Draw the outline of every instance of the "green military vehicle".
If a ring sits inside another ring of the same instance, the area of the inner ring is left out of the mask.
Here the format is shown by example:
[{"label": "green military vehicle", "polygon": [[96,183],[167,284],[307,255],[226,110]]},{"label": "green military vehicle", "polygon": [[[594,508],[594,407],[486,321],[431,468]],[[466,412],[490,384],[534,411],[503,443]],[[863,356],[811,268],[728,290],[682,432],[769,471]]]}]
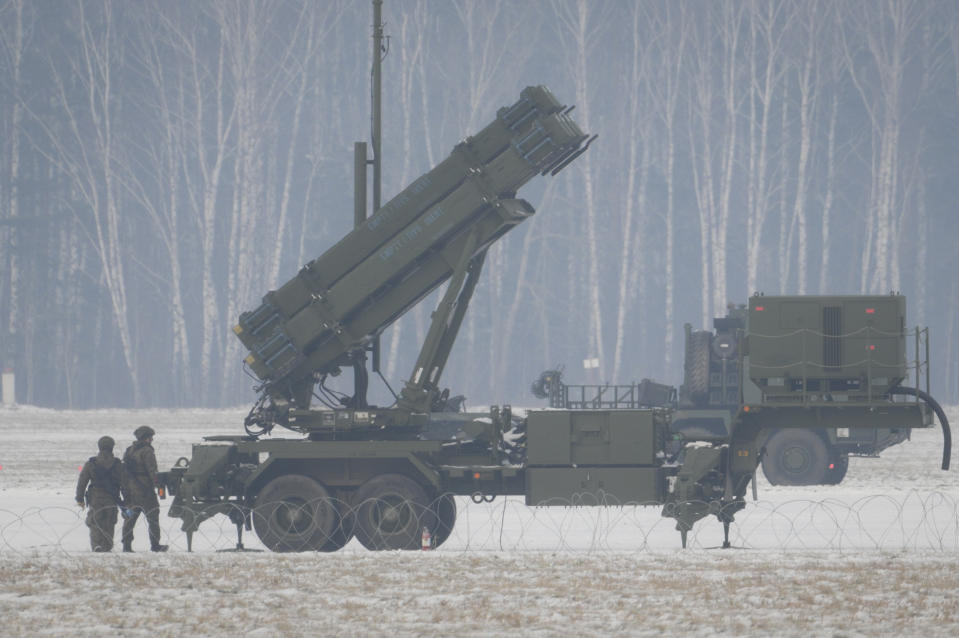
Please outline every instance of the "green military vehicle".
[{"label": "green military vehicle", "polygon": [[[245,364],[260,381],[258,398],[245,421],[246,435],[208,437],[159,479],[174,497],[167,514],[180,519],[191,550],[193,535],[205,519],[224,514],[236,525],[240,549],[244,530],[251,531],[272,551],[335,551],[354,539],[371,550],[420,548],[426,540],[438,547],[450,536],[457,518],[456,496],[481,502],[508,495],[522,496],[529,506],[655,505],[676,522],[683,544],[695,521],[713,514],[724,526],[726,546],[732,517],[745,506],[744,496],[772,428],[796,428],[800,414],[813,413],[824,427],[899,428],[929,426],[931,397],[915,389],[909,402],[876,399],[906,391],[897,383],[905,378],[905,329],[859,336],[819,329],[844,358],[813,363],[804,349],[817,339],[791,336],[814,324],[783,330],[764,325],[766,307],[750,306],[750,325],[789,341],[801,365],[770,355],[765,343],[732,330],[739,353],[734,356],[716,339],[709,342],[725,354],[721,366],[745,365],[758,394],[735,411],[723,406],[539,411],[517,419],[507,405],[479,414],[458,412],[458,402],[441,388],[440,380],[491,244],[536,212],[516,191],[536,176],[556,175],[588,149],[593,140],[572,120],[571,111],[543,86],[527,87],[514,104],[501,108],[488,126],[456,146],[448,157],[385,204],[379,206],[379,66],[383,41],[380,2],[374,0],[373,215],[366,219],[366,149],[358,143],[355,158],[355,229],[241,317],[233,330],[249,352]],[[389,407],[368,404],[368,354],[377,373],[379,334],[443,283],[447,284],[408,380]],[[325,383],[345,369],[353,369],[353,395],[331,393]],[[711,371],[704,383],[686,389],[697,396],[716,387]],[[943,467],[949,462],[948,424],[939,413],[945,436]],[[865,406],[873,411],[872,419],[849,419]],[[272,436],[278,426],[293,433],[290,438]],[[765,410],[771,401],[784,404],[773,412]]]},{"label": "green military vehicle", "polygon": [[[537,174],[555,174],[589,147],[589,139],[546,87],[529,87],[486,128],[457,146],[446,160],[417,180],[240,319],[234,331],[250,352],[245,362],[262,383],[259,398],[246,420],[246,435],[210,437],[162,478],[175,497],[168,514],[181,518],[189,542],[203,520],[221,513],[231,517],[239,532],[250,528],[274,551],[337,550],[355,537],[368,549],[418,549],[424,528],[436,546],[447,539],[456,522],[456,495],[481,501],[504,495],[520,495],[531,506],[640,504],[659,505],[664,515],[675,518],[684,541],[695,520],[715,514],[727,531],[775,431],[808,432],[809,427],[887,430],[929,426],[935,403],[924,391],[902,387],[908,368],[903,297],[835,298],[753,297],[748,306],[717,322],[717,333],[689,331],[686,382],[675,405],[650,408],[534,411],[517,420],[506,406],[481,415],[446,411],[450,402],[439,381],[491,243],[535,212],[528,202],[515,198],[516,190]],[[412,372],[392,407],[368,405],[366,356],[380,332],[436,287],[449,281]],[[311,405],[314,396],[327,396],[325,382],[345,368],[354,370],[354,394],[321,410]],[[948,423],[939,411],[946,438],[943,467],[949,467]],[[272,438],[277,425],[299,434],[298,438]]]},{"label": "green military vehicle", "polygon": [[[684,381],[679,390],[647,380],[627,385],[566,385],[560,368],[543,372],[531,387],[534,396],[549,400],[549,407],[567,409],[629,409],[658,406],[678,409],[672,428],[688,438],[718,439],[728,435],[731,422],[744,407],[762,411],[768,427],[761,463],[766,479],[773,485],[839,484],[846,475],[850,456],[875,457],[884,449],[907,440],[911,432],[908,422],[891,427],[875,427],[873,414],[887,404],[916,393],[901,389],[909,370],[928,375],[928,330],[916,328],[907,332],[905,326],[906,299],[900,295],[880,296],[754,296],[748,306],[730,306],[726,316],[713,319],[713,331],[695,331],[686,323]],[[798,405],[810,407],[822,403],[852,403],[842,413],[842,423],[824,424],[818,410],[794,408]],[[904,351],[910,341],[914,351],[908,360]],[[929,383],[927,378],[915,379],[916,385]],[[775,426],[788,418],[788,427]]]}]

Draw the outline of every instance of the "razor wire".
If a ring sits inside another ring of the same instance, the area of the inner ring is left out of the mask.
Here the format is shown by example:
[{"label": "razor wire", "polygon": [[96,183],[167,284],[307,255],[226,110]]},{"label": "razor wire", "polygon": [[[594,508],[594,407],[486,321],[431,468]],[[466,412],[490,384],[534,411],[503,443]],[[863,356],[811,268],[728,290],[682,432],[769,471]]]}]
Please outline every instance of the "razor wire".
[{"label": "razor wire", "polygon": [[[455,522],[452,526],[448,500],[440,511],[439,500],[429,503],[373,499],[354,505],[329,498],[280,505],[284,510],[264,508],[226,510],[202,522],[189,540],[193,553],[209,553],[241,549],[257,551],[320,551],[365,552],[369,549],[434,549],[445,552],[651,552],[678,549],[681,543],[675,520],[661,516],[662,504],[599,502],[594,498],[553,499],[545,506],[527,506],[521,497],[500,497],[491,502],[475,503],[468,497],[455,497]],[[870,495],[851,500],[831,499],[814,500],[756,501],[737,513],[730,529],[730,543],[735,548],[764,550],[853,552],[866,551],[908,551],[959,552],[959,498],[948,493],[911,491],[893,495]],[[87,513],[71,507],[36,507],[20,512],[0,508],[0,553],[27,555],[50,553],[76,554],[90,551]],[[696,523],[688,536],[689,549],[719,549],[723,540],[722,526],[712,514]],[[166,516],[165,508],[161,508],[161,540],[173,551],[188,551],[188,539],[178,520]],[[147,526],[142,519],[135,529],[134,551],[147,551]],[[120,529],[115,529],[114,551],[120,551]]]}]

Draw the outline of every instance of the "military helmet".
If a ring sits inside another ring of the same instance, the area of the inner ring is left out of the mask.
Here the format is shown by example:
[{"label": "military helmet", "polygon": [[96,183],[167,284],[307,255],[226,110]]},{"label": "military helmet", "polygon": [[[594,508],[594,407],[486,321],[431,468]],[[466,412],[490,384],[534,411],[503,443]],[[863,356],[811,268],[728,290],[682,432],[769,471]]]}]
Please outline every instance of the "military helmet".
[{"label": "military helmet", "polygon": [[99,450],[106,451],[111,450],[115,447],[115,442],[113,438],[109,436],[104,436],[99,439],[97,444]]},{"label": "military helmet", "polygon": [[136,439],[140,441],[145,440],[155,435],[155,431],[151,427],[143,425],[135,429],[133,433]]}]

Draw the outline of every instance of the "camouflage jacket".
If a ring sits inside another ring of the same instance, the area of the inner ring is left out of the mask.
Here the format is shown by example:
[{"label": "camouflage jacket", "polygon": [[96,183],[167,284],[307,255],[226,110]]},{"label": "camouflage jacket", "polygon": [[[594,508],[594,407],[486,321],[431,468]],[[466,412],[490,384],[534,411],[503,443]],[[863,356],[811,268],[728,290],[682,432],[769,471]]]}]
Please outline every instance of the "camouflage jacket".
[{"label": "camouflage jacket", "polygon": [[82,468],[78,481],[76,491],[76,502],[82,502],[86,499],[90,505],[99,507],[122,502],[121,495],[121,489],[125,492],[123,464],[108,451],[100,451],[98,455],[89,459]]},{"label": "camouflage jacket", "polygon": [[155,487],[158,485],[157,464],[155,453],[151,444],[146,441],[137,441],[126,449],[123,460],[127,479],[125,492],[131,495],[135,501],[156,499]]}]

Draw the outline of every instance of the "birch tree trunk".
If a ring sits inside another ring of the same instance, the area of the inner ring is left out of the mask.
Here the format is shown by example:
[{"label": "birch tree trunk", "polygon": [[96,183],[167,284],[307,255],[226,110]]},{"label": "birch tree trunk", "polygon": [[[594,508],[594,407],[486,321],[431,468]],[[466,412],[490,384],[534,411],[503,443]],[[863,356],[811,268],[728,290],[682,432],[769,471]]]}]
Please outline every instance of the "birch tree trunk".
[{"label": "birch tree trunk", "polygon": [[197,13],[176,14],[163,21],[162,35],[171,49],[178,52],[182,65],[182,103],[177,104],[183,111],[176,124],[182,128],[183,164],[192,167],[183,171],[183,182],[190,215],[189,226],[197,234],[199,272],[193,276],[199,279],[199,305],[200,322],[197,339],[199,354],[197,391],[208,403],[219,404],[212,398],[220,396],[222,386],[223,338],[227,323],[220,299],[222,292],[217,280],[218,206],[224,190],[222,185],[223,173],[234,150],[233,134],[236,114],[235,105],[228,95],[227,80],[225,68],[227,48],[214,16],[204,10]]},{"label": "birch tree trunk", "polygon": [[911,62],[909,44],[921,23],[923,8],[911,0],[885,0],[858,6],[851,16],[850,25],[856,34],[865,39],[864,53],[868,55],[869,66],[855,65],[857,53],[850,48],[848,37],[844,50],[852,81],[860,95],[872,127],[874,150],[870,210],[872,214],[870,244],[876,250],[864,264],[865,287],[874,292],[883,292],[900,288],[893,271],[894,254],[897,237],[894,221],[900,186],[898,169],[903,115],[903,87],[907,68]]},{"label": "birch tree trunk", "polygon": [[807,294],[808,282],[808,259],[807,200],[809,185],[808,174],[814,130],[814,116],[817,95],[819,59],[817,55],[820,11],[818,4],[810,4],[801,9],[804,19],[802,23],[804,44],[801,64],[797,70],[797,82],[800,99],[799,106],[799,150],[796,173],[796,191],[794,200],[793,215],[796,221],[798,233],[797,258],[797,294]]},{"label": "birch tree trunk", "polygon": [[[594,163],[592,154],[587,153],[577,161],[578,172],[583,181],[583,196],[588,267],[586,290],[588,326],[587,340],[590,355],[599,358],[598,374],[600,379],[606,378],[604,373],[607,369],[604,356],[603,316],[600,294],[600,252],[598,234],[598,211],[594,181]],[[589,69],[588,61],[592,50],[601,34],[602,20],[593,17],[588,0],[578,0],[571,5],[564,6],[558,12],[558,18],[564,30],[564,36],[570,39],[573,58],[570,65],[572,70],[578,114],[577,119],[584,131],[591,131]]]},{"label": "birch tree trunk", "polygon": [[[759,289],[758,275],[763,232],[768,210],[769,196],[767,181],[769,170],[767,157],[771,110],[778,83],[783,74],[778,59],[777,35],[775,31],[776,7],[771,3],[764,3],[761,8],[753,1],[750,5],[749,17],[751,45],[749,49],[750,82],[748,140],[749,153],[747,175],[747,210],[746,233],[747,290],[750,295]],[[760,51],[766,54],[761,60]],[[760,66],[763,74],[760,79]]]},{"label": "birch tree trunk", "polygon": [[736,166],[740,96],[739,45],[743,7],[725,3],[722,8],[720,32],[723,56],[722,81],[724,109],[724,119],[720,187],[718,202],[718,217],[713,225],[712,252],[714,280],[713,285],[713,313],[723,310],[728,302],[727,287],[727,240],[732,206],[731,199]]},{"label": "birch tree trunk", "polygon": [[662,379],[672,378],[673,370],[672,361],[675,337],[675,319],[674,315],[676,275],[675,254],[676,230],[675,196],[676,192],[677,120],[677,110],[684,78],[684,68],[690,19],[683,7],[676,10],[673,4],[667,3],[663,9],[659,22],[653,22],[653,32],[666,34],[665,44],[660,48],[662,52],[662,62],[648,89],[654,93],[654,103],[657,107],[665,136],[665,159],[664,174],[666,197],[663,211],[665,252],[664,257],[664,313],[664,359],[659,374]]},{"label": "birch tree trunk", "polygon": [[[619,251],[617,302],[612,372],[612,378],[617,380],[622,378],[621,366],[623,362],[625,345],[636,331],[627,327],[626,320],[636,296],[641,300],[645,298],[645,269],[635,262],[643,257],[647,240],[645,233],[648,225],[641,221],[647,217],[646,192],[651,152],[649,143],[643,143],[641,156],[637,152],[637,144],[650,139],[649,91],[646,86],[649,80],[649,45],[644,42],[645,30],[641,28],[644,23],[644,13],[637,4],[632,10],[632,46],[629,70],[629,79],[626,90],[627,159],[625,204],[621,212],[622,218]],[[630,369],[635,366],[630,361]]]},{"label": "birch tree trunk", "polygon": [[[115,103],[112,81],[122,62],[122,49],[114,19],[114,6],[110,0],[93,5],[77,2],[77,49],[70,58],[66,78],[60,64],[61,60],[49,60],[55,89],[54,106],[68,133],[56,132],[47,122],[37,120],[44,131],[56,160],[70,179],[86,209],[77,213],[89,228],[93,247],[99,258],[102,281],[107,293],[131,387],[133,405],[140,405],[141,390],[128,304],[126,268],[128,239],[121,219],[116,166],[119,161],[114,133]],[[67,84],[79,83],[84,93],[82,104],[75,102]],[[93,15],[87,13],[88,5],[97,9]]]},{"label": "birch tree trunk", "polygon": [[[780,224],[778,244],[779,270],[779,294],[788,294],[790,282],[791,258],[795,217],[788,215],[788,198],[786,184],[782,183],[779,188],[779,200],[778,204]],[[779,157],[779,169],[782,181],[785,182],[785,176],[788,172],[788,153],[790,141],[789,112],[789,85],[784,85],[781,106],[781,143]]]},{"label": "birch tree trunk", "polygon": [[4,205],[5,211],[0,210],[0,241],[4,254],[1,263],[5,272],[0,283],[0,299],[6,298],[6,303],[0,303],[0,311],[3,315],[0,325],[0,333],[7,342],[5,351],[0,351],[0,369],[13,366],[15,362],[14,345],[18,339],[19,325],[22,319],[20,304],[20,267],[19,263],[16,226],[21,215],[20,206],[19,184],[21,175],[21,132],[23,113],[21,90],[21,73],[24,51],[24,0],[10,0],[2,10],[0,15],[12,15],[4,27],[0,27],[0,36],[8,52],[10,67],[10,93],[9,119],[0,130],[8,130],[9,139],[9,153],[4,163],[8,166],[7,189]]},{"label": "birch tree trunk", "polygon": [[[171,394],[166,400],[176,406],[194,401],[193,367],[184,296],[184,269],[181,251],[189,251],[189,242],[182,236],[184,212],[181,208],[182,175],[186,158],[185,131],[181,123],[187,115],[184,102],[184,77],[179,74],[171,75],[167,71],[172,53],[165,27],[145,16],[136,43],[139,62],[153,90],[150,96],[143,99],[141,115],[144,121],[155,121],[160,127],[149,137],[144,149],[152,170],[139,172],[132,166],[124,166],[120,172],[126,188],[148,215],[163,246],[169,274],[162,294],[166,295],[172,348],[168,380]],[[156,179],[155,184],[145,185],[144,179]]]},{"label": "birch tree trunk", "polygon": [[821,261],[818,293],[822,295],[830,293],[832,288],[830,283],[831,271],[831,227],[836,171],[835,163],[836,147],[836,132],[839,101],[838,92],[834,91],[831,100],[826,148],[826,178],[825,193],[822,205],[821,216]]}]

